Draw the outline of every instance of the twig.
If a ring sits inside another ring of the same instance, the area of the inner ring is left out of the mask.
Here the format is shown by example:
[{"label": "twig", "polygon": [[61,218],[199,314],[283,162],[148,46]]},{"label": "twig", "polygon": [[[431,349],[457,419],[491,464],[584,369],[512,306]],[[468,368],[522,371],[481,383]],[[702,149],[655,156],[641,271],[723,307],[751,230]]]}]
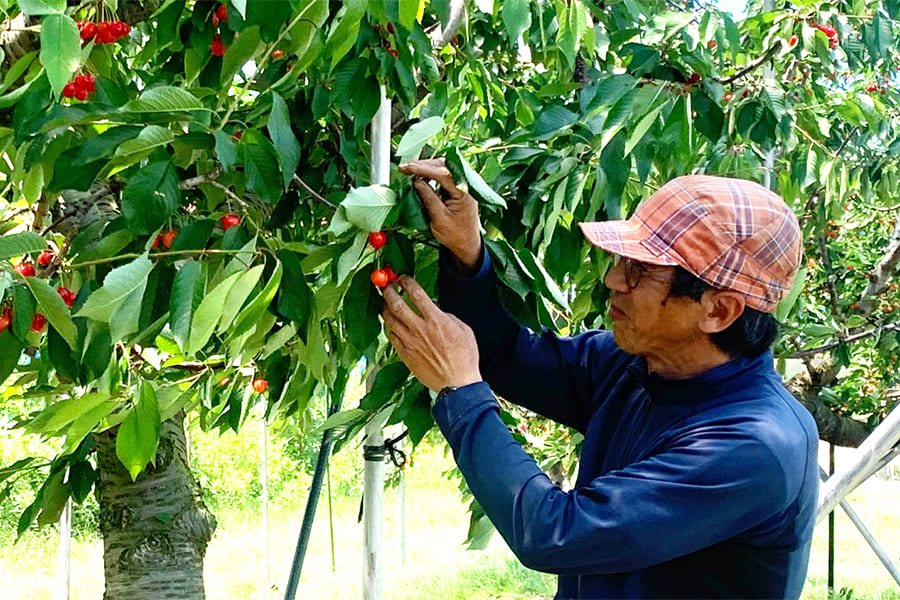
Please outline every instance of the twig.
[{"label": "twig", "polygon": [[826,283],[830,298],[831,303],[832,313],[837,317],[841,324],[845,323],[844,317],[839,305],[837,292],[832,275],[831,263],[828,254],[826,243],[823,235],[818,235],[818,239],[819,249],[826,275]]},{"label": "twig", "polygon": [[723,79],[717,79],[717,81],[723,85],[731,84],[761,66],[768,61],[772,59],[775,54],[781,49],[782,43],[780,39],[776,39],[772,46],[760,57],[750,63],[743,69],[731,76]]},{"label": "twig", "polygon": [[895,273],[900,262],[900,219],[895,226],[889,245],[872,272],[872,275],[863,293],[863,297],[860,303],[860,312],[867,316],[873,311],[878,294],[882,293],[887,288],[887,282]]},{"label": "twig", "polygon": [[294,174],[292,180],[296,184],[300,186],[312,196],[319,201],[332,208],[333,209],[337,209],[337,205],[334,204],[322,196],[314,190],[304,181],[296,174]]},{"label": "twig", "polygon": [[245,201],[228,187],[218,182],[213,180],[208,182],[212,186],[225,192],[227,196],[241,205],[247,207],[248,205]]},{"label": "twig", "polygon": [[438,49],[444,49],[456,35],[461,26],[466,14],[466,6],[469,0],[451,0],[450,5],[450,16],[445,30],[441,31],[438,29],[435,34],[440,33],[440,38],[436,35],[432,39],[434,47]]},{"label": "twig", "polygon": [[[244,253],[244,250],[201,249],[199,250],[163,251],[152,253],[154,258],[170,256],[217,254],[230,254],[235,255]],[[127,253],[120,255],[76,263],[69,265],[69,269],[74,269],[121,260],[137,258],[143,254],[137,253]]]},{"label": "twig", "polygon": [[788,355],[784,358],[806,358],[835,348],[844,343],[851,343],[880,333],[886,331],[900,331],[900,324],[896,323],[892,323],[877,328],[866,331],[853,334],[834,342],[829,343],[819,347],[811,349],[798,351]]}]

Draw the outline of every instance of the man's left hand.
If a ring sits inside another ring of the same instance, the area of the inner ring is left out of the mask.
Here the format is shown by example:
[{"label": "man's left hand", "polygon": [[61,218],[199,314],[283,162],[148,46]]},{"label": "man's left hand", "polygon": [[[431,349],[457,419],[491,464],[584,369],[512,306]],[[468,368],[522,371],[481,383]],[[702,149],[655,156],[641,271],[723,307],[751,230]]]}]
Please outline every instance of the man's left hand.
[{"label": "man's left hand", "polygon": [[420,382],[434,392],[448,386],[459,387],[481,381],[477,343],[472,329],[455,316],[441,310],[428,296],[422,287],[413,279],[404,275],[399,278],[398,283],[415,304],[419,314],[410,307],[393,287],[389,286],[384,289],[385,308],[383,318],[388,331],[388,338],[401,359]]}]

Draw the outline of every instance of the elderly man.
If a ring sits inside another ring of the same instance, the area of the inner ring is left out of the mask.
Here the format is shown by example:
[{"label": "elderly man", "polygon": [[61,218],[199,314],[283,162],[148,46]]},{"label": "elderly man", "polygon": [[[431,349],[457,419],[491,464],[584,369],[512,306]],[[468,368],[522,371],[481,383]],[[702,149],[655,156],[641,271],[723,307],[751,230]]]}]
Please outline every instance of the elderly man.
[{"label": "elderly man", "polygon": [[[434,235],[443,246],[438,284],[441,311],[411,277],[400,277],[400,284],[419,310],[413,311],[394,288],[386,288],[384,319],[391,343],[414,375],[437,395],[432,411],[473,494],[516,555],[527,567],[559,574],[557,598],[799,598],[808,564],[817,493],[817,431],[811,416],[783,387],[769,350],[777,329],[771,313],[790,287],[801,257],[800,231],[795,216],[778,196],[753,182],[709,176],[684,176],[669,182],[640,205],[629,220],[580,224],[588,240],[617,258],[604,280],[613,293],[609,308],[613,331],[591,331],[571,338],[533,332],[515,322],[499,303],[491,262],[482,242],[476,201],[457,187],[441,161],[421,161],[402,166],[400,171],[416,176],[414,187],[428,210]],[[578,430],[584,435],[577,480],[571,492],[559,490],[515,441],[500,418],[495,394]],[[440,196],[427,180],[440,185]]]}]

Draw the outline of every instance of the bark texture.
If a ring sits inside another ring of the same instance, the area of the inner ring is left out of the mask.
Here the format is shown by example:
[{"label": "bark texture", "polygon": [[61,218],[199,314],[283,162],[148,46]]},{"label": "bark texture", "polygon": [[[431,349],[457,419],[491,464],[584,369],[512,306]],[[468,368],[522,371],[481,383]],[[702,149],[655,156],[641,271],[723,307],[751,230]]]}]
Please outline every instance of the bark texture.
[{"label": "bark texture", "polygon": [[104,541],[105,600],[200,600],[204,598],[203,573],[203,557],[216,526],[215,518],[202,501],[200,489],[189,468],[183,413],[162,424],[155,466],[151,465],[133,482],[115,453],[115,430],[97,434],[98,462],[101,476],[97,491],[100,513],[100,526]]}]

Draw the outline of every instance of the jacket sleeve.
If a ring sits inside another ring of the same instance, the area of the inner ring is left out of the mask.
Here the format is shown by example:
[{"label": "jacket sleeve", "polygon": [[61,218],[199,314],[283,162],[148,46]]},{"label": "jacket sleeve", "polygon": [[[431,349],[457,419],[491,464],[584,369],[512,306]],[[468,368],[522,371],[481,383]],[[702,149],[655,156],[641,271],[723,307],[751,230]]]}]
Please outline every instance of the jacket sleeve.
[{"label": "jacket sleeve", "polygon": [[592,409],[592,400],[612,369],[623,366],[630,357],[617,348],[609,332],[592,331],[575,337],[560,337],[545,328],[538,335],[516,322],[503,307],[499,300],[496,277],[493,272],[489,255],[483,249],[480,269],[472,276],[461,275],[452,267],[450,254],[442,247],[438,283],[439,302],[442,309],[456,315],[474,330],[479,349],[481,374],[497,395],[584,433]]},{"label": "jacket sleeve", "polygon": [[553,484],[515,440],[499,418],[497,405],[486,383],[482,382],[454,390],[433,407],[434,417],[453,450],[457,464],[480,505],[522,563],[533,569],[560,574],[606,574],[632,571],[658,564],[729,539],[773,517],[773,506],[787,507],[790,497],[789,475],[768,447],[731,425],[716,426],[674,443],[666,451],[603,476],[566,493]]}]

